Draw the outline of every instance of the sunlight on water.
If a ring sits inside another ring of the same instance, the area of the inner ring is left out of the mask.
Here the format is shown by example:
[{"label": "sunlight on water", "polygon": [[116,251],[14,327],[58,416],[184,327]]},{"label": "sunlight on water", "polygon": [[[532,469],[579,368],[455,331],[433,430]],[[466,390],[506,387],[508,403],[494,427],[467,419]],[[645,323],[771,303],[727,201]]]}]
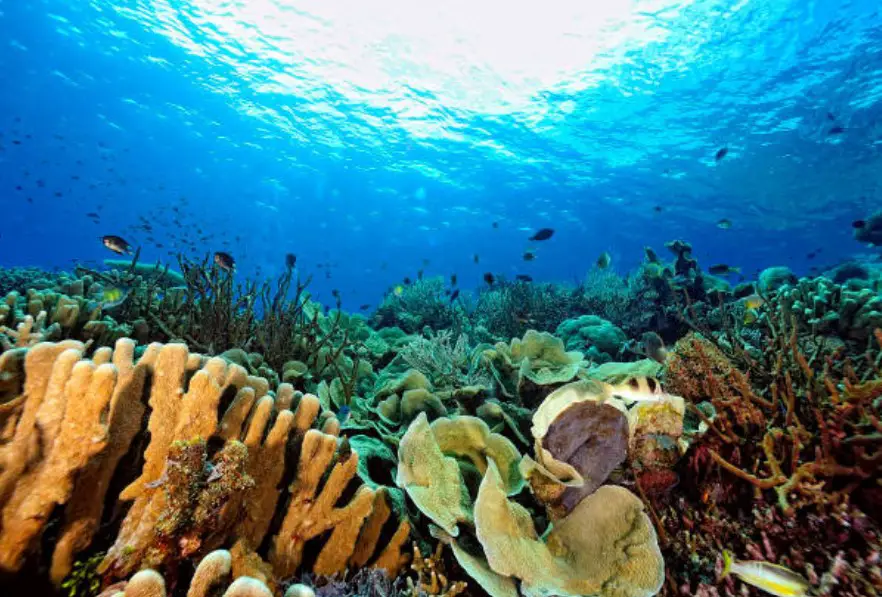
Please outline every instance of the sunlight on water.
[{"label": "sunlight on water", "polygon": [[668,33],[648,14],[671,9],[672,14],[688,3],[661,0],[640,3],[634,0],[552,0],[527,7],[500,0],[481,2],[458,0],[431,3],[402,0],[361,1],[287,0],[191,0],[154,2],[156,26],[174,42],[198,54],[227,62],[259,92],[304,95],[314,88],[330,86],[347,98],[381,107],[390,107],[411,121],[427,110],[426,95],[445,107],[490,114],[530,111],[538,94],[548,90],[592,85],[583,73],[620,61],[624,51],[652,41],[662,41]]}]

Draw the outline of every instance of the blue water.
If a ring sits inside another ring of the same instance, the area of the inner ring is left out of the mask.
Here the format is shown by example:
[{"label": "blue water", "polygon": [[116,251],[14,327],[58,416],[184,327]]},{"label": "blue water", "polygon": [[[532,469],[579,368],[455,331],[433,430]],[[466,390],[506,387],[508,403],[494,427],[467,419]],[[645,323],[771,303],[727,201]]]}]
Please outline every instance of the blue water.
[{"label": "blue water", "polygon": [[[457,273],[464,286],[479,286],[483,272],[528,273],[538,280],[578,280],[605,249],[623,274],[638,264],[644,247],[680,237],[693,242],[700,262],[739,265],[748,273],[771,264],[788,264],[800,273],[869,251],[851,238],[850,222],[882,206],[882,21],[877,2],[769,0],[716,1],[552,0],[539,3],[379,0],[177,0],[0,0],[0,265],[59,267],[111,257],[96,237],[116,233],[142,248],[145,260],[166,259],[191,238],[196,256],[226,248],[237,260],[239,277],[280,273],[287,251],[297,254],[299,272],[314,275],[313,293],[326,300],[337,287],[346,306],[377,302],[385,288],[424,267],[427,275]],[[526,242],[531,230],[548,225],[558,232],[542,246]],[[538,247],[538,259],[526,264],[520,257],[527,246]],[[152,235],[137,227],[141,217],[152,223]],[[722,217],[734,222],[729,231],[714,225]],[[718,163],[713,156],[724,145],[730,153]]]}]

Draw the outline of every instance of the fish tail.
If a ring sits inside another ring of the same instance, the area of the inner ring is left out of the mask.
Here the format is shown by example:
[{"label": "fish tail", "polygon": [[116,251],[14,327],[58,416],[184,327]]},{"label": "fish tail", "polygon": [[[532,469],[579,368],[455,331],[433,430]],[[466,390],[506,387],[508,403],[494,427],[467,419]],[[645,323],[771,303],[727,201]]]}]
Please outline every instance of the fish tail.
[{"label": "fish tail", "polygon": [[725,578],[730,574],[733,562],[733,558],[732,554],[727,550],[722,551],[723,561],[723,570],[720,578],[721,580]]}]

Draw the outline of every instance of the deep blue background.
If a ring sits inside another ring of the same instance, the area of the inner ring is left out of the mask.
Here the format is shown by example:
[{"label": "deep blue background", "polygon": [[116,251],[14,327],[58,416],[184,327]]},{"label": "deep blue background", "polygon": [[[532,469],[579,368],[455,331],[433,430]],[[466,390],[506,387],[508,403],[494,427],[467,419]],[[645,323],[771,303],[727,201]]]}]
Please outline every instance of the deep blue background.
[{"label": "deep blue background", "polygon": [[[665,256],[663,242],[679,237],[693,242],[700,262],[742,266],[747,274],[771,264],[788,264],[800,273],[859,254],[875,255],[851,239],[850,221],[881,207],[882,20],[872,2],[743,2],[740,12],[726,13],[727,3],[697,1],[675,20],[658,20],[678,33],[666,47],[651,44],[626,51],[620,64],[603,70],[601,83],[585,91],[550,89],[536,97],[537,105],[575,105],[566,114],[536,119],[517,112],[488,114],[445,105],[425,90],[411,89],[403,100],[427,106],[426,119],[446,133],[435,137],[411,136],[394,104],[385,109],[329,86],[300,96],[258,91],[260,81],[244,80],[220,61],[208,40],[206,57],[192,53],[137,20],[120,16],[113,6],[146,11],[142,2],[0,1],[0,265],[71,266],[72,261],[112,258],[96,238],[116,233],[143,247],[144,259],[166,259],[181,235],[195,240],[198,255],[226,248],[238,259],[238,276],[280,273],[286,251],[297,254],[299,271],[316,276],[311,290],[323,300],[337,287],[348,307],[377,302],[386,288],[425,266],[426,275],[457,273],[463,287],[477,287],[485,270],[501,274],[529,273],[537,280],[571,281],[582,277],[603,250],[611,251],[617,271],[625,272],[637,265],[647,244]],[[677,41],[692,48],[691,58],[672,71],[658,66],[682,50]],[[555,227],[555,238],[544,244],[527,243],[528,229]],[[135,226],[141,216],[154,226],[153,243]],[[525,247],[538,247],[538,260],[527,264],[520,259]],[[730,146],[730,155],[717,164],[712,157],[720,146]],[[714,225],[722,217],[735,223],[730,231]],[[282,113],[291,128],[272,125]],[[843,126],[844,134],[829,135],[832,126]],[[100,213],[97,225],[85,214]],[[690,40],[704,30],[706,41]],[[813,261],[805,254],[822,249]]]}]

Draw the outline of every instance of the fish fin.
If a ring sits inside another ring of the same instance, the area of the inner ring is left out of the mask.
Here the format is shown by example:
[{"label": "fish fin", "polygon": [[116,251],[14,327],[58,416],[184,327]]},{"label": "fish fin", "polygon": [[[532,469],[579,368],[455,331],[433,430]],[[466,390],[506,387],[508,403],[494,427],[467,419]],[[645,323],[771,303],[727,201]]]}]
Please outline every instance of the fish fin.
[{"label": "fish fin", "polygon": [[732,554],[728,550],[724,550],[722,554],[723,560],[723,570],[720,579],[721,580],[725,578],[730,574],[733,562],[733,558]]}]

